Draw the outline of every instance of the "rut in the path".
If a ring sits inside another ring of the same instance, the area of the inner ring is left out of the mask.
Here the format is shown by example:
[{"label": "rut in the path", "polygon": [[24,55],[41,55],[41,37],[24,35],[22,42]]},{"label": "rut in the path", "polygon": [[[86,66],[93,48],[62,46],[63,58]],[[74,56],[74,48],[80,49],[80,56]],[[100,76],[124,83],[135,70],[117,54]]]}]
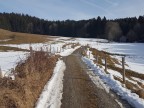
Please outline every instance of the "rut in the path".
[{"label": "rut in the path", "polygon": [[81,57],[75,51],[75,53],[67,57],[63,58],[64,61],[66,65],[66,69],[64,73],[64,79],[63,92],[63,96],[61,108],[120,108],[120,107],[116,101],[108,94],[103,90],[96,87],[90,79],[88,75],[86,73],[84,68],[86,67],[84,63],[82,63]]}]

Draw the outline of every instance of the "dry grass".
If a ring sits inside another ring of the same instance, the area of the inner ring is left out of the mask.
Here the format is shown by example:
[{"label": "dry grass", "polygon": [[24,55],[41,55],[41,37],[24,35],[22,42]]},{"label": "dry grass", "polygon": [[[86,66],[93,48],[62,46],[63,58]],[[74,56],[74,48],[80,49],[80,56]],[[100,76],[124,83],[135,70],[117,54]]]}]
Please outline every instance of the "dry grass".
[{"label": "dry grass", "polygon": [[71,45],[71,43],[67,43],[63,45],[62,48],[66,48],[66,47]]},{"label": "dry grass", "polygon": [[114,58],[113,58],[108,54],[106,52],[97,50],[98,49],[90,48],[90,52],[91,50],[93,54],[96,58],[98,55],[98,64],[103,64],[102,61],[103,59],[104,61],[106,57],[107,59],[107,64],[115,65],[117,62],[119,64],[118,60]]},{"label": "dry grass", "polygon": [[[122,75],[123,69],[114,65],[116,64],[121,65],[119,62],[116,58],[113,58],[109,55],[102,51],[99,51],[96,49],[91,48],[90,50],[92,51],[93,55],[94,55],[96,56],[94,57],[99,56],[99,60],[98,64],[105,66],[104,65],[102,62],[102,58],[104,60],[106,56],[107,60],[107,67],[110,69],[120,72]],[[126,76],[129,77],[134,77],[139,78],[144,80],[144,74],[141,74],[131,70],[127,69],[125,69],[126,73]]]},{"label": "dry grass", "polygon": [[4,51],[4,52],[12,50],[10,51],[29,51],[25,49],[21,49],[16,47],[4,46],[0,46],[0,51]]},{"label": "dry grass", "polygon": [[[96,49],[90,48],[90,52],[91,50],[95,58],[95,60],[98,55],[98,65],[100,66],[104,66],[105,64],[101,61],[105,59],[106,56],[107,60],[107,68],[110,69],[114,70],[118,72],[122,75],[123,73],[123,69],[119,67],[118,67],[114,64],[121,65],[121,61],[120,63],[116,58],[112,58],[110,53],[104,52],[105,51],[100,51]],[[127,85],[125,86],[133,92],[136,93],[142,98],[144,98],[144,91],[140,89],[144,89],[144,84],[140,83],[142,82],[134,81],[138,84],[133,84],[133,83],[127,80],[125,85]],[[141,74],[137,72],[127,69],[125,69],[125,73],[127,78],[130,80],[135,81],[131,78],[134,77],[144,80],[144,74]],[[122,83],[123,83],[122,79],[114,76],[115,80],[117,80],[121,82]],[[94,61],[96,64],[96,60]],[[107,74],[109,73],[107,72],[106,72]]]},{"label": "dry grass", "polygon": [[[140,98],[143,98],[144,100],[144,89],[143,91],[144,87],[143,89],[141,88],[136,84],[131,83],[130,81],[126,80],[125,86],[129,89],[134,93],[138,94]],[[122,83],[123,83],[123,80],[122,79],[115,76],[114,75],[114,79]]]},{"label": "dry grass", "polygon": [[38,51],[40,52],[35,52],[30,55],[25,62],[19,62],[14,72],[15,74],[15,80],[11,80],[10,78],[4,78],[0,79],[0,108],[33,108],[39,96],[45,85],[52,75],[53,69],[57,60],[57,57],[55,56],[49,56],[49,54],[42,51]]},{"label": "dry grass", "polygon": [[[0,29],[0,44],[16,44],[31,43],[40,43],[49,41],[51,39],[48,39],[48,36],[44,35],[39,35],[33,34],[23,33],[13,32],[6,30]],[[8,41],[3,41],[6,40],[7,40],[8,38]]]},{"label": "dry grass", "polygon": [[69,47],[74,48],[80,45],[79,43],[67,43],[65,44],[61,47],[66,49],[67,47],[71,48]]},{"label": "dry grass", "polygon": [[72,43],[71,47],[74,48],[81,45],[79,44],[81,43]]}]

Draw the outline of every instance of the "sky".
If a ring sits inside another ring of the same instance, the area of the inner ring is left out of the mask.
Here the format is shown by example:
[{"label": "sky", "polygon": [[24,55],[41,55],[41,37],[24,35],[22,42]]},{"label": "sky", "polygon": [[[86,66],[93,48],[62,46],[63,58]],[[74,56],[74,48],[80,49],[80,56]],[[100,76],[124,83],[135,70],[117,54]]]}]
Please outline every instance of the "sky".
[{"label": "sky", "polygon": [[32,16],[36,16],[36,17],[48,20],[68,20],[66,19],[75,20],[80,20],[84,19],[97,18],[98,16],[103,17],[105,16],[108,19],[122,18],[129,17],[137,17],[140,15],[144,15],[144,0],[0,0],[0,12],[4,12],[11,13],[11,12],[28,14]]}]

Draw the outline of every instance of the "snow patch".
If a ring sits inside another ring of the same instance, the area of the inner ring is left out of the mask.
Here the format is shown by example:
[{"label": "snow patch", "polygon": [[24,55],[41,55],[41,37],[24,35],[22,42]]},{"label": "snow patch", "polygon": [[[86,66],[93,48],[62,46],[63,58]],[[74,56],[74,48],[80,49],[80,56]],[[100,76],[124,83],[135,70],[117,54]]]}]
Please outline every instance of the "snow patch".
[{"label": "snow patch", "polygon": [[9,73],[12,68],[16,68],[15,67],[20,60],[25,60],[27,56],[28,52],[24,52],[19,51],[15,52],[0,52],[0,65],[2,72],[3,77],[6,73]]},{"label": "snow patch", "polygon": [[106,87],[105,85],[101,80],[98,75],[94,74],[93,71],[89,70],[88,72],[87,70],[87,74],[88,74],[90,78],[93,82],[98,88],[103,89],[108,93],[109,93],[109,87]]},{"label": "snow patch", "polygon": [[54,67],[54,72],[51,79],[49,80],[51,81],[48,81],[44,88],[44,89],[36,105],[36,108],[60,108],[61,104],[62,95],[63,87],[63,81],[64,71],[66,68],[65,63],[61,60],[60,59],[57,63],[55,69]]},{"label": "snow patch", "polygon": [[127,100],[129,103],[130,104],[136,108],[144,108],[144,99],[139,98],[139,96],[137,94],[133,93],[129,90],[123,87],[122,87],[121,83],[115,80],[114,81],[113,75],[109,74],[107,74],[95,64],[94,63],[93,61],[88,59],[89,58],[83,57],[83,61],[87,63],[87,65],[93,69],[95,74],[99,76],[102,81],[108,85],[104,85],[109,87],[110,87],[110,88],[116,92],[116,93],[122,97],[122,99]]}]

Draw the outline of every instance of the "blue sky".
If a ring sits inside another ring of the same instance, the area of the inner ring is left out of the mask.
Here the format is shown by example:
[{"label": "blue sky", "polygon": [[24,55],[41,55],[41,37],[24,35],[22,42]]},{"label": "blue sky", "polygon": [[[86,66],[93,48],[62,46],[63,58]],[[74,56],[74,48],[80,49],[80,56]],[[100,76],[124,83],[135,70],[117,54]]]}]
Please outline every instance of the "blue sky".
[{"label": "blue sky", "polygon": [[109,19],[121,18],[126,17],[132,17],[142,15],[144,15],[144,0],[0,0],[0,12],[6,12],[10,13],[12,12],[28,14],[32,16],[34,16],[45,19],[50,20],[64,20],[68,19],[75,20],[88,19],[93,18],[99,16],[103,17],[105,16]]}]

